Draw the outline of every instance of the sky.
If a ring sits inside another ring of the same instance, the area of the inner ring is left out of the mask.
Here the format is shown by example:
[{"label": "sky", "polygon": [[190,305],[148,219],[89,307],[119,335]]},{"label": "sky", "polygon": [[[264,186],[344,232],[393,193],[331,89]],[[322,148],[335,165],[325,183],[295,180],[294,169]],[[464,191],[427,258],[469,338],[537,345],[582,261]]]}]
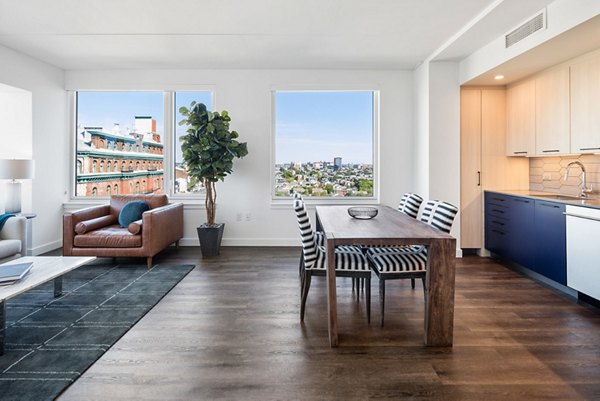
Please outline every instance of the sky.
[{"label": "sky", "polygon": [[[276,163],[280,164],[295,161],[307,162],[318,161],[333,161],[334,157],[342,157],[342,163],[365,163],[372,164],[373,154],[373,91],[337,91],[333,92],[299,91],[278,91],[275,95],[275,107]],[[114,123],[120,123],[121,132],[134,128],[134,119],[136,115],[151,116],[157,120],[157,132],[163,137],[163,93],[159,91],[153,92],[124,92],[96,91],[94,92],[78,92],[78,125],[87,126],[102,126],[105,131],[112,132]],[[211,92],[202,92],[177,92],[175,101],[176,117],[176,136],[185,135],[186,127],[181,127],[177,124],[182,118],[178,111],[181,106],[189,107],[192,100],[206,104],[209,110],[213,109]],[[180,146],[176,146],[176,162],[181,162]],[[244,141],[244,134],[241,130],[240,135]]]},{"label": "sky", "polygon": [[292,92],[278,91],[275,96],[276,124],[276,163],[281,164],[296,161],[306,162],[319,161],[333,161],[334,157],[342,157],[342,163],[365,163],[372,164],[373,154],[373,91],[316,92],[312,91]]},{"label": "sky", "polygon": [[[124,92],[97,91],[93,92],[78,92],[78,102],[77,113],[78,125],[85,126],[101,126],[105,132],[112,132],[115,123],[119,123],[121,132],[126,132],[127,128],[132,129],[134,125],[135,116],[151,116],[156,119],[157,131],[162,137],[164,132],[163,123],[163,92],[144,92],[140,91],[132,92]],[[176,162],[182,162],[179,137],[186,134],[186,127],[177,125],[182,118],[178,111],[181,106],[189,107],[192,101],[206,104],[208,109],[212,109],[212,97],[209,91],[191,92],[182,91],[175,94],[176,126],[177,145],[176,150]]]}]

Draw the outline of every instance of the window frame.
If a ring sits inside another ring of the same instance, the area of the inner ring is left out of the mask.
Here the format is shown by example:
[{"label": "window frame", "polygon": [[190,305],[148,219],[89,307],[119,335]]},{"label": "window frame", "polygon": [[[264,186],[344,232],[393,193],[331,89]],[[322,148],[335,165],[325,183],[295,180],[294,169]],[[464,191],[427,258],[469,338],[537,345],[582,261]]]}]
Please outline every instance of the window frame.
[{"label": "window frame", "polygon": [[284,86],[273,86],[271,89],[271,139],[270,143],[271,147],[270,158],[270,197],[272,206],[284,206],[288,207],[292,196],[275,196],[276,156],[277,137],[276,126],[276,118],[277,114],[276,105],[276,96],[278,92],[368,92],[373,93],[373,131],[372,135],[373,181],[373,196],[369,197],[324,197],[304,196],[305,202],[309,205],[363,204],[376,204],[380,202],[379,170],[380,172],[379,159],[380,117],[380,92],[379,85],[286,85]]},{"label": "window frame", "polygon": [[113,87],[100,89],[94,88],[81,88],[67,91],[69,106],[70,125],[69,129],[70,135],[69,180],[69,203],[98,203],[98,201],[107,201],[110,197],[105,195],[87,196],[76,196],[77,176],[77,121],[78,111],[77,92],[161,92],[163,96],[163,168],[162,193],[167,194],[170,199],[177,200],[188,204],[203,205],[205,198],[205,192],[181,193],[175,193],[174,189],[175,173],[175,131],[176,123],[175,96],[176,92],[210,92],[212,108],[216,110],[216,85],[186,85],[184,86],[172,86],[160,88]]}]

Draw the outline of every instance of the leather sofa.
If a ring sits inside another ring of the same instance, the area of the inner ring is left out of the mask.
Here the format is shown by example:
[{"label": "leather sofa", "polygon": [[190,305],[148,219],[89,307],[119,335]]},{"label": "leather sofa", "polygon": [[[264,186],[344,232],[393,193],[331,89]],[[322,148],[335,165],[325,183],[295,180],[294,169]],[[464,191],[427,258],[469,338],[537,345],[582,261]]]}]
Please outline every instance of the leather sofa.
[{"label": "leather sofa", "polygon": [[26,218],[22,216],[16,216],[7,219],[0,233],[0,263],[26,255],[27,247],[27,237]]},{"label": "leather sofa", "polygon": [[[155,255],[174,242],[177,247],[183,235],[183,203],[169,203],[166,195],[112,195],[109,205],[96,206],[64,214],[63,223],[63,256],[127,257],[146,257],[148,269],[152,266],[152,260]],[[121,227],[118,222],[119,214],[121,210],[126,203],[134,200],[146,202],[151,209],[142,214],[142,218],[126,227]]]}]

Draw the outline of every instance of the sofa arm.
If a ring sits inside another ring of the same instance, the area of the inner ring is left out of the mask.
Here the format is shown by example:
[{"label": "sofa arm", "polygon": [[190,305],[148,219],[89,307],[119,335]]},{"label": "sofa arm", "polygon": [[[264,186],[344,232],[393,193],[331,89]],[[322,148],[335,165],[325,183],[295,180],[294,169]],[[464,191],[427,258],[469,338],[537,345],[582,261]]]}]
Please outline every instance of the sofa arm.
[{"label": "sofa arm", "polygon": [[176,242],[183,237],[183,203],[172,203],[167,205],[144,212],[142,216],[142,241],[143,247],[149,249],[152,254],[157,253],[172,243]]},{"label": "sofa arm", "polygon": [[73,212],[65,212],[63,216],[63,256],[72,256],[73,241],[75,233],[75,226],[80,222],[90,220],[110,214],[110,205],[100,205],[91,207]]},{"label": "sofa arm", "polygon": [[21,216],[15,216],[7,219],[0,233],[0,239],[5,240],[11,239],[14,240],[21,240],[21,255],[25,256],[28,247],[27,240],[27,221],[25,217]]}]

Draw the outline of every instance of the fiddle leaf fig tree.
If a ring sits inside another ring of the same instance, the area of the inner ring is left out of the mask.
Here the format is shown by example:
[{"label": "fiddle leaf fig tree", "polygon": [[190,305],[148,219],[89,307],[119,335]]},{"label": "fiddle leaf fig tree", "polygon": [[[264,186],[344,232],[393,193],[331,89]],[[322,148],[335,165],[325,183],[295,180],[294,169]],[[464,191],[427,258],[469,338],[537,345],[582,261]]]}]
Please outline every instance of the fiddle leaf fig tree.
[{"label": "fiddle leaf fig tree", "polygon": [[241,143],[235,139],[240,135],[235,131],[230,131],[229,126],[230,118],[227,111],[217,112],[209,112],[204,104],[193,101],[189,108],[182,107],[178,110],[184,118],[179,122],[180,126],[188,126],[187,134],[181,137],[182,145],[182,154],[190,179],[190,183],[192,187],[200,183],[204,185],[206,192],[205,204],[207,216],[207,226],[215,226],[216,203],[217,195],[215,184],[218,180],[222,180],[232,172],[234,158],[241,158],[247,155],[247,143]]}]

